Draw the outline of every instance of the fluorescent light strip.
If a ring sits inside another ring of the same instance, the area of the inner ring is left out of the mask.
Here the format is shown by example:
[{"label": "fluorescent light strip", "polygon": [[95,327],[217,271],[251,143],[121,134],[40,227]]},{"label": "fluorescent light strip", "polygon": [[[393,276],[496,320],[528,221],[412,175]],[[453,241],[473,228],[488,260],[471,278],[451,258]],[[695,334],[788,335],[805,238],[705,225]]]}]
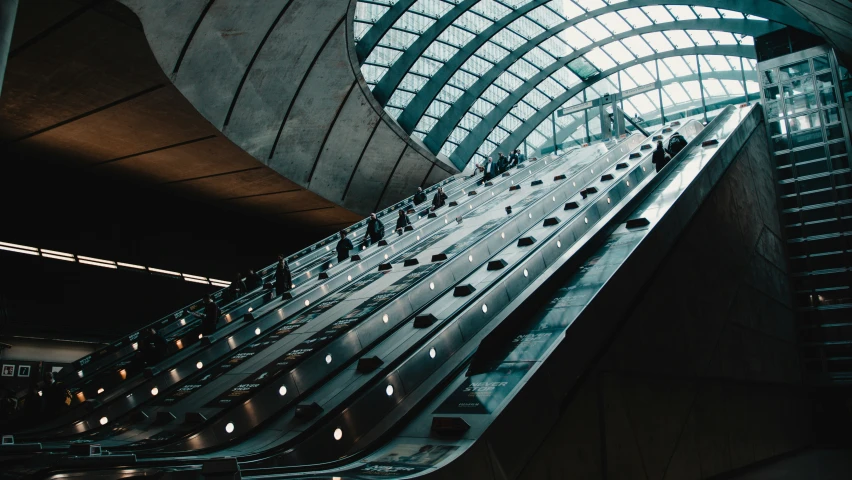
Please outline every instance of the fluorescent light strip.
[{"label": "fluorescent light strip", "polygon": [[4,242],[0,242],[0,247],[8,247],[16,249],[33,251],[37,252],[38,250],[37,248],[28,246],[10,243]]},{"label": "fluorescent light strip", "polygon": [[109,263],[93,262],[94,261],[83,260],[82,257],[78,257],[79,259],[79,263],[84,264],[96,266],[105,267],[106,268],[117,269],[117,266],[113,264]]},{"label": "fluorescent light strip", "polygon": [[75,262],[75,258],[72,256],[69,257],[45,253],[45,251],[42,251],[42,256],[48,258],[56,259],[61,260],[72,262]]},{"label": "fluorescent light strip", "polygon": [[120,262],[116,262],[119,267],[134,269],[141,270],[146,270],[146,267],[138,265]]},{"label": "fluorescent light strip", "polygon": [[186,281],[196,283],[208,285],[209,284],[206,280],[202,280],[191,278],[184,277],[184,281],[185,279]]},{"label": "fluorescent light strip", "polygon": [[207,281],[207,278],[205,277],[195,275],[185,274],[184,272],[183,276],[186,278],[189,278],[198,280]]},{"label": "fluorescent light strip", "polygon": [[156,268],[152,267],[148,267],[148,270],[151,272],[164,274],[176,276],[180,277],[182,275],[178,272],[170,271]]},{"label": "fluorescent light strip", "polygon": [[0,245],[0,250],[5,250],[17,253],[21,253],[38,256],[40,254],[39,253],[36,249],[35,251],[31,250],[27,250]]},{"label": "fluorescent light strip", "polygon": [[41,251],[43,255],[46,253],[55,256],[60,256],[67,257],[73,259],[75,255],[68,253],[62,252],[45,249],[41,249]]}]

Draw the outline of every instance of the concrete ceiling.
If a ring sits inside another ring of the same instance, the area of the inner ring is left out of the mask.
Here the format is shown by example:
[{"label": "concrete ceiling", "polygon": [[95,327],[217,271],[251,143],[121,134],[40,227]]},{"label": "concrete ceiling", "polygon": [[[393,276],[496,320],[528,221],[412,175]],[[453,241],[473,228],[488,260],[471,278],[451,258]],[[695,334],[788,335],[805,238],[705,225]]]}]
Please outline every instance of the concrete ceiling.
[{"label": "concrete ceiling", "polygon": [[[163,53],[152,52],[139,19],[128,8],[112,0],[29,0],[20,2],[0,102],[0,147],[38,158],[49,157],[92,172],[129,177],[141,183],[300,227],[329,230],[353,223],[363,214],[402,198],[419,185],[441,179],[450,173],[437,167],[413,145],[399,137],[367,104],[351,70],[338,58],[309,50],[311,45],[279,45],[273,55],[279,61],[273,67],[258,54],[255,70],[248,74],[242,99],[256,102],[250,105],[238,102],[224,135],[222,122],[210,112],[227,113],[230,101],[222,78],[243,77],[243,71],[224,73],[242,60],[249,61],[258,47],[239,42],[262,39],[267,27],[258,35],[244,31],[270,13],[259,8],[276,3],[278,11],[287,1],[217,2],[256,14],[241,19],[249,24],[231,23],[233,11],[210,8],[205,19],[191,19],[196,48],[178,47],[184,68],[170,79],[160,67]],[[319,43],[330,52],[340,51],[345,28],[339,22]],[[299,95],[294,102],[285,92],[265,89],[273,79],[279,89],[307,83],[316,95]],[[277,132],[282,124],[281,110],[289,111],[274,158],[268,160],[269,131]],[[310,79],[288,74],[296,63],[313,59]],[[152,3],[177,7],[206,6],[208,0]],[[213,95],[226,103],[209,106],[197,99]],[[330,122],[322,123],[319,112],[340,111]],[[350,78],[328,77],[335,70],[345,70]],[[291,32],[295,24],[283,17],[281,27]],[[334,102],[319,103],[324,92],[331,92]],[[216,60],[205,66],[203,57]],[[291,51],[292,59],[278,56]],[[263,109],[275,105],[274,113]],[[305,9],[290,8],[292,14]]]},{"label": "concrete ceiling", "polygon": [[775,0],[780,3],[788,6],[810,22],[834,48],[838,58],[842,64],[848,68],[852,68],[852,3],[848,0]]}]

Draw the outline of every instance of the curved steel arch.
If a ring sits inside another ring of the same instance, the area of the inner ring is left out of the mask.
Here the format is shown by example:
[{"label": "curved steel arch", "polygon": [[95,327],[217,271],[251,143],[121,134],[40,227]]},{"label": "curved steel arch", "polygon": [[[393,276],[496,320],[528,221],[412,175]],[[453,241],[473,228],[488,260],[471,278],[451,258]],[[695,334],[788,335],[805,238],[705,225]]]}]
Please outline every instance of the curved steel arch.
[{"label": "curved steel arch", "polygon": [[[717,71],[702,73],[701,79],[734,80],[741,81],[743,77],[739,70],[730,70],[728,71]],[[581,124],[585,124],[585,119],[581,120],[575,120],[563,127],[557,130],[556,139],[556,143],[560,144],[567,140],[569,134],[573,132]],[[661,82],[662,87],[676,83],[699,80],[698,74],[692,74],[672,78]],[[598,109],[592,109],[589,113],[588,119],[597,118],[599,111]],[[553,137],[551,134],[547,139],[544,145],[553,144]],[[693,100],[695,101],[681,103],[676,105],[681,106],[696,102],[700,102],[700,100]],[[541,123],[535,127],[537,128],[542,124]],[[626,100],[632,97],[626,97]]]},{"label": "curved steel arch", "polygon": [[[698,19],[663,23],[626,31],[600,41],[592,43],[561,58],[547,66],[517,89],[514,92],[522,91],[524,96],[531,91],[541,82],[567,64],[584,54],[613,42],[652,32],[672,30],[694,29],[724,31],[752,35],[761,35],[782,28],[783,24],[737,19]],[[438,151],[468,110],[489,86],[514,62],[537,45],[525,44],[484,74],[462,94],[432,128],[423,141],[431,151]]]},{"label": "curved steel arch", "polygon": [[[465,62],[482,46],[500,31],[528,12],[546,4],[550,0],[534,0],[498,20],[461,48],[420,88],[415,97],[405,108],[397,121],[407,133],[411,133],[431,103],[443,87]],[[756,16],[809,31],[814,30],[811,26],[788,7],[764,0],[757,2],[747,2],[742,6],[731,0],[697,0],[693,1],[681,0],[664,1],[656,0],[629,0],[626,2],[610,5],[584,14],[559,24],[527,42],[521,48],[532,48],[552,36],[584,20],[615,11],[651,5],[693,5],[727,9]],[[407,67],[387,71],[373,91],[374,95],[384,105],[413,64],[440,34],[448,26],[462,13],[460,13],[433,35],[420,51],[416,51],[414,43],[404,52],[414,58]],[[426,143],[433,152],[439,152],[441,145],[434,146]],[[510,56],[516,59],[521,57],[515,54],[517,50]],[[392,85],[393,89],[388,92],[386,85]],[[402,56],[393,66],[400,63]],[[529,46],[531,42],[535,42],[534,46]],[[368,48],[375,48],[375,43]]]},{"label": "curved steel arch", "polygon": [[[514,146],[524,139],[548,116],[571,98],[602,79],[606,78],[617,72],[648,61],[678,56],[695,55],[717,55],[740,56],[746,58],[755,58],[754,48],[745,46],[738,45],[732,46],[693,47],[673,50],[642,57],[615,67],[580,83],[571,88],[539,110],[506,138],[494,151],[500,150],[510,144]],[[478,147],[507,113],[513,105],[519,102],[524,97],[516,91],[503,100],[498,107],[493,110],[471,131],[454,152],[455,161],[465,165],[476,151]]]}]

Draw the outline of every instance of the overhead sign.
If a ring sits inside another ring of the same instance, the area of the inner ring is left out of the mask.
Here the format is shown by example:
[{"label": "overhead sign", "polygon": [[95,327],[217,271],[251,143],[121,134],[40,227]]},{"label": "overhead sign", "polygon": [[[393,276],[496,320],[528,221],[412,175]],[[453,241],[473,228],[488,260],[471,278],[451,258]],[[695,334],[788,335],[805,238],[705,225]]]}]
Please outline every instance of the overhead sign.
[{"label": "overhead sign", "polygon": [[661,83],[659,80],[650,84],[633,88],[634,89],[629,89],[623,92],[623,97],[627,97],[637,95],[643,93],[660,88],[661,88]]},{"label": "overhead sign", "polygon": [[558,110],[558,116],[561,117],[580,111],[585,110],[591,108],[595,106],[595,101],[589,101],[574,106],[565,108]]}]

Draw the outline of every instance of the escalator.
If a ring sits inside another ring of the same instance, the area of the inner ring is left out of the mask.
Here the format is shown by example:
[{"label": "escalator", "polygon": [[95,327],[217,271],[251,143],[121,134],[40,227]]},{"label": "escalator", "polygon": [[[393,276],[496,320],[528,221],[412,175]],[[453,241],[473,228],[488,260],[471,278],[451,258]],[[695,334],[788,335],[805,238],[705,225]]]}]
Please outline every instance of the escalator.
[{"label": "escalator", "polygon": [[[156,475],[160,478],[195,478],[240,472],[243,478],[375,478],[410,475],[456,478],[471,474],[490,450],[513,443],[534,443],[541,435],[535,417],[550,414],[549,407],[569,392],[607,337],[617,328],[619,315],[641,291],[642,282],[662,258],[760,121],[760,108],[727,108],[705,128],[695,121],[667,126],[647,137],[632,135],[608,151],[602,148],[576,149],[546,164],[542,161],[486,186],[465,187],[446,211],[372,253],[356,278],[348,279],[358,268],[352,266],[327,279],[333,299],[314,302],[294,295],[303,306],[259,308],[249,328],[258,325],[268,353],[255,352],[234,369],[184,395],[176,393],[195,380],[175,381],[154,408],[124,409],[109,426],[88,429],[68,438],[38,456],[4,461],[5,472],[36,477],[127,478]],[[678,133],[690,142],[658,175],[651,161],[652,144]],[[68,439],[98,444],[116,454],[99,458],[67,455]],[[206,373],[186,374],[181,378],[194,379]],[[258,343],[246,341],[248,350]]]}]

